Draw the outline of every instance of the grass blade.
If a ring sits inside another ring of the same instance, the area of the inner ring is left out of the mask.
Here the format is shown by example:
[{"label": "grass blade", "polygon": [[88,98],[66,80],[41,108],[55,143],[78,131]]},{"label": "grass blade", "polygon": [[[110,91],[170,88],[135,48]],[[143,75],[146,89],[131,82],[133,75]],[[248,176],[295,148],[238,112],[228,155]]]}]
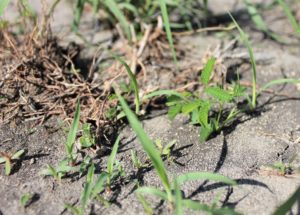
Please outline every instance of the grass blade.
[{"label": "grass blade", "polygon": [[252,104],[251,102],[253,110],[255,108],[256,108],[257,97],[256,88],[257,79],[256,74],[257,73],[256,66],[256,59],[255,61],[253,50],[251,45],[246,34],[240,27],[229,11],[229,16],[230,16],[237,28],[240,34],[242,41],[246,47],[247,47],[250,58],[251,63],[252,67]]},{"label": "grass blade", "polygon": [[139,121],[135,115],[131,110],[122,96],[116,91],[116,94],[125,113],[130,124],[132,128],[136,134],[142,146],[147,154],[150,158],[154,167],[157,172],[157,173],[160,178],[163,185],[168,195],[169,200],[173,199],[172,198],[170,183],[168,179],[167,173],[162,160],[160,156],[158,151],[142,127]]},{"label": "grass blade", "polygon": [[92,190],[91,199],[93,199],[100,193],[105,189],[105,182],[107,181],[107,177],[109,177],[109,176],[106,172],[102,172],[99,176]]},{"label": "grass blade", "polygon": [[156,188],[150,187],[141,187],[137,189],[136,192],[136,193],[140,194],[144,193],[142,194],[148,194],[161,198],[159,199],[168,200],[168,196],[165,194],[167,193],[165,193],[160,190]]},{"label": "grass blade", "polygon": [[150,99],[150,98],[158,96],[173,96],[171,95],[179,97],[183,99],[185,98],[182,94],[177,92],[178,91],[172,90],[157,90],[159,91],[155,91],[144,96],[143,99],[144,100]]},{"label": "grass blade", "polygon": [[287,83],[291,83],[298,84],[300,83],[300,79],[291,79],[286,78],[282,79],[279,79],[273,80],[269,82],[261,87],[258,93],[259,94],[263,91],[273,86],[274,85]]},{"label": "grass blade", "polygon": [[107,170],[108,174],[112,174],[113,170],[114,163],[118,149],[120,140],[120,136],[118,136],[113,147],[110,155],[107,162]]},{"label": "grass blade", "polygon": [[174,181],[175,198],[175,214],[178,215],[183,215],[183,202],[182,195],[179,184],[178,183],[176,179]]},{"label": "grass blade", "polygon": [[137,81],[135,76],[128,65],[123,59],[116,55],[112,54],[115,59],[116,59],[123,64],[127,72],[129,77],[134,90],[135,100],[135,104],[136,108],[135,110],[136,114],[139,114],[140,103],[139,94],[139,90]]},{"label": "grass blade", "polygon": [[73,148],[76,138],[76,134],[78,129],[80,117],[80,104],[79,99],[77,102],[74,119],[73,120],[71,128],[68,134],[67,140],[65,145],[67,153],[67,154],[69,161],[73,162],[74,161],[73,154]]},{"label": "grass blade", "polygon": [[130,26],[125,16],[121,10],[119,9],[118,4],[114,1],[116,0],[105,0],[104,2],[106,6],[116,18],[120,23],[122,28],[126,35],[128,40],[131,40],[131,37]]},{"label": "grass blade", "polygon": [[219,174],[207,172],[191,172],[178,176],[176,178],[179,185],[189,181],[202,180],[210,180],[214,181],[221,182],[231,185],[236,185],[236,182],[233,180],[229,178]]},{"label": "grass blade", "polygon": [[173,58],[174,61],[176,65],[176,67],[178,67],[178,63],[176,55],[176,53],[173,40],[171,29],[168,13],[166,4],[165,0],[159,0],[160,7],[164,24],[165,29],[167,36],[168,41],[170,46]]},{"label": "grass blade", "polygon": [[10,0],[1,0],[0,3],[0,16],[2,16],[4,12],[4,11],[8,4]]},{"label": "grass blade", "polygon": [[91,196],[92,190],[92,184],[94,175],[95,167],[92,163],[88,170],[86,182],[81,198],[81,205],[82,209],[85,209],[87,206]]},{"label": "grass blade", "polygon": [[283,8],[284,12],[286,15],[289,21],[294,29],[294,30],[299,38],[300,38],[300,26],[296,19],[292,13],[289,7],[285,2],[286,1],[281,0],[277,0],[278,4]]},{"label": "grass blade", "polygon": [[276,210],[273,214],[274,215],[280,215],[287,214],[287,212],[291,210],[292,206],[298,201],[299,201],[300,197],[300,187],[298,187],[298,188],[290,198]]}]

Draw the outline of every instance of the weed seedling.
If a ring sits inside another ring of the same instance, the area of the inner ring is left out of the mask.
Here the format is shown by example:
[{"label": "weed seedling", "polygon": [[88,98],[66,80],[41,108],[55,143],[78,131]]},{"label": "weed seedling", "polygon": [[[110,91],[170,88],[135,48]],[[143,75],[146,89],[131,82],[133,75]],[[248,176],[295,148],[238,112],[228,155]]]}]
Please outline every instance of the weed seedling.
[{"label": "weed seedling", "polygon": [[84,148],[88,148],[94,145],[95,145],[95,137],[92,135],[91,130],[91,125],[88,123],[84,123],[82,127],[82,135],[79,140],[80,146]]},{"label": "weed seedling", "polygon": [[[136,134],[143,148],[151,160],[152,164],[158,175],[164,188],[164,192],[159,189],[151,187],[142,187],[137,190],[137,194],[148,194],[153,195],[159,198],[168,202],[173,210],[180,211],[175,214],[183,214],[179,212],[181,212],[184,208],[188,208],[198,210],[205,210],[207,206],[193,200],[183,199],[180,189],[181,185],[186,182],[198,180],[210,180],[222,182],[231,185],[235,185],[236,182],[224,176],[218,174],[205,172],[193,172],[185,174],[178,176],[172,181],[170,180],[159,152],[142,127],[139,121],[135,115],[130,109],[123,97],[116,91],[117,96],[129,122],[133,130]],[[148,208],[149,204],[142,204],[147,205]],[[175,190],[175,195],[173,191],[173,190]]]},{"label": "weed seedling", "polygon": [[22,207],[26,208],[30,203],[32,200],[34,196],[33,194],[27,193],[23,195],[22,195],[20,199],[20,203]]},{"label": "weed seedling", "polygon": [[166,157],[168,161],[171,161],[171,151],[174,146],[175,146],[176,142],[176,140],[174,140],[170,142],[166,145],[164,146],[161,141],[162,140],[156,140],[155,143],[162,157]]},{"label": "weed seedling", "polygon": [[72,171],[76,171],[79,169],[73,166],[71,166],[70,167],[69,162],[67,158],[59,163],[57,167],[55,167],[49,164],[47,168],[41,171],[41,175],[47,176],[51,176],[55,178],[53,179],[60,181],[62,177],[63,177],[68,173]]},{"label": "weed seedling", "polygon": [[68,134],[67,139],[65,146],[67,154],[67,157],[69,162],[71,166],[74,166],[75,164],[76,158],[73,153],[73,150],[75,141],[78,128],[79,124],[80,116],[80,104],[78,100],[76,107],[75,114],[72,124],[72,125],[70,129]]},{"label": "weed seedling", "polygon": [[0,152],[0,164],[3,163],[5,163],[5,173],[6,175],[10,175],[12,168],[12,162],[13,162],[20,159],[25,152],[25,150],[20,150],[18,151],[12,155],[6,154],[8,153]]},{"label": "weed seedling", "polygon": [[139,170],[139,169],[144,168],[149,166],[148,164],[144,163],[141,162],[137,155],[137,151],[133,150],[131,150],[131,159],[134,166],[136,168]]}]

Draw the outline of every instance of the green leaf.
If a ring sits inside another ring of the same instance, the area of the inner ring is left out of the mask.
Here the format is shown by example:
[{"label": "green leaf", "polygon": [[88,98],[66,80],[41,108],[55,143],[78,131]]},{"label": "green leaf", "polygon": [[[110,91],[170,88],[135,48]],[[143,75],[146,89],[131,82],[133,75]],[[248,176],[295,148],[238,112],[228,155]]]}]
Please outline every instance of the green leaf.
[{"label": "green leaf", "polygon": [[91,200],[92,199],[93,199],[100,193],[105,189],[105,183],[107,179],[108,176],[109,178],[109,176],[106,172],[102,172],[99,176],[92,190]]},{"label": "green leaf", "polygon": [[269,82],[261,87],[258,93],[259,94],[263,91],[273,86],[274,85],[280,84],[291,83],[298,84],[300,83],[300,79],[293,79],[286,78],[282,79],[279,79],[273,80]]},{"label": "green leaf", "polygon": [[179,176],[178,175],[176,179],[179,185],[179,186],[184,183],[191,181],[200,180],[207,180],[219,182],[222,182],[229,185],[235,185],[237,184],[236,181],[222,175],[216,173],[204,172],[191,172],[187,173]]},{"label": "green leaf", "polygon": [[11,171],[11,163],[10,159],[7,158],[5,164],[5,173],[6,175],[10,175]]},{"label": "green leaf", "polygon": [[214,131],[212,127],[211,126],[210,124],[208,127],[201,126],[200,129],[199,136],[200,134],[200,142],[205,142],[213,132]]},{"label": "green leaf", "polygon": [[166,33],[170,48],[171,48],[173,59],[176,65],[176,67],[178,67],[178,63],[176,55],[176,53],[173,40],[170,24],[168,13],[167,9],[166,2],[165,0],[158,0],[159,2],[162,15],[163,20]]},{"label": "green leaf", "polygon": [[203,211],[210,212],[210,210],[209,206],[196,201],[190,200],[183,200],[183,203],[184,207],[194,210],[198,210]]},{"label": "green leaf", "polygon": [[86,208],[90,200],[91,195],[92,191],[92,184],[95,168],[93,164],[89,167],[87,177],[83,192],[82,191],[81,200],[81,206],[84,210]]},{"label": "green leaf", "polygon": [[118,149],[120,140],[120,136],[118,136],[113,147],[110,155],[107,162],[107,172],[108,174],[112,174],[116,156]]},{"label": "green leaf", "polygon": [[11,0],[1,0],[0,3],[0,18],[3,14],[5,9],[10,1]]},{"label": "green leaf", "polygon": [[209,127],[208,120],[208,119],[210,108],[211,105],[210,105],[209,101],[205,101],[201,106],[199,111],[198,112],[199,122],[201,125],[201,126],[205,127]]},{"label": "green leaf", "polygon": [[77,102],[74,119],[73,120],[72,125],[68,134],[67,140],[65,145],[67,153],[68,159],[72,162],[74,161],[73,154],[73,148],[76,138],[76,134],[78,129],[80,117],[80,104],[79,99]]},{"label": "green leaf", "polygon": [[82,14],[86,0],[77,0],[76,3],[74,14],[74,18],[72,23],[72,27],[73,31],[77,32],[78,31],[78,27],[81,19]]},{"label": "green leaf", "polygon": [[141,187],[136,190],[136,193],[145,194],[149,194],[157,197],[163,200],[168,200],[168,197],[166,193],[156,188],[150,187]]},{"label": "green leaf", "polygon": [[182,105],[182,113],[184,114],[188,114],[196,109],[200,106],[202,105],[203,101],[199,99],[197,99],[193,101]]},{"label": "green leaf", "polygon": [[150,215],[154,214],[152,209],[149,203],[144,197],[143,195],[139,194],[137,194],[137,197],[139,201],[140,201],[143,206],[146,213],[146,214]]},{"label": "green leaf", "polygon": [[14,154],[11,159],[14,160],[16,160],[20,158],[25,152],[25,150],[20,150]]},{"label": "green leaf", "polygon": [[299,201],[300,197],[300,185],[298,188],[289,199],[278,208],[276,210],[273,214],[274,215],[283,215],[288,213],[286,212],[289,212],[294,204],[298,201]]},{"label": "green leaf", "polygon": [[144,100],[150,99],[150,98],[158,96],[174,96],[184,99],[184,95],[183,97],[182,94],[177,92],[178,91],[172,90],[157,90],[159,91],[155,91],[144,96],[143,99]]},{"label": "green leaf", "polygon": [[182,105],[178,104],[174,106],[171,106],[168,111],[168,115],[169,119],[173,120],[180,112],[182,108]]},{"label": "green leaf", "polygon": [[183,215],[183,203],[182,194],[181,192],[179,182],[178,184],[177,179],[175,179],[174,182],[175,198],[175,214],[178,215]]},{"label": "green leaf", "polygon": [[205,89],[205,92],[210,95],[217,99],[218,100],[222,102],[228,102],[232,100],[233,98],[233,96],[228,92],[223,89],[220,89],[222,88],[215,86],[217,87],[209,87]]},{"label": "green leaf", "polygon": [[202,84],[206,85],[204,86],[208,85],[210,78],[214,69],[215,61],[216,63],[216,58],[213,57],[209,59],[204,68],[201,72],[200,80]]},{"label": "green leaf", "polygon": [[29,193],[27,193],[23,195],[22,196],[20,200],[21,205],[24,207],[26,207],[33,197],[33,195]]},{"label": "green leaf", "polygon": [[135,96],[136,114],[139,114],[140,101],[139,96],[139,90],[137,81],[135,76],[128,65],[123,59],[118,56],[113,54],[113,57],[122,63],[124,66],[131,81],[131,83],[133,87]]},{"label": "green leaf", "polygon": [[128,40],[131,40],[131,37],[130,26],[125,16],[121,10],[120,11],[118,4],[114,1],[116,0],[105,0],[104,2],[106,6],[112,13],[117,19],[120,23],[122,28],[126,35]]},{"label": "green leaf", "polygon": [[173,198],[172,197],[170,184],[164,164],[160,156],[158,151],[155,146],[146,133],[142,127],[139,121],[135,115],[130,109],[123,97],[116,91],[116,95],[117,95],[121,105],[133,130],[136,134],[142,146],[147,154],[150,158],[155,169],[163,185],[167,192],[168,196],[169,199]]},{"label": "green leaf", "polygon": [[252,104],[251,102],[252,108],[254,108],[256,107],[257,97],[256,89],[257,77],[256,61],[254,55],[252,47],[248,39],[248,37],[245,33],[240,27],[239,25],[229,11],[229,15],[233,21],[237,28],[240,34],[241,39],[245,46],[247,47],[250,58],[251,63],[252,67]]}]

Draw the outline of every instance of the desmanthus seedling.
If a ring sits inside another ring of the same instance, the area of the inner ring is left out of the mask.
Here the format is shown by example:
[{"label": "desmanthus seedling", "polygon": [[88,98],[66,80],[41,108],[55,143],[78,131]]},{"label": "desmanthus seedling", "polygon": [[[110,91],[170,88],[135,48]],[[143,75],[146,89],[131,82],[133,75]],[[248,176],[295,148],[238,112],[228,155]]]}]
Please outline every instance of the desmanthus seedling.
[{"label": "desmanthus seedling", "polygon": [[[164,189],[164,191],[153,187],[141,187],[136,190],[137,195],[148,194],[153,195],[159,198],[168,202],[175,213],[179,215],[182,214],[184,209],[187,208],[195,210],[200,210],[209,212],[213,212],[211,207],[200,203],[200,202],[188,199],[184,199],[181,192],[180,187],[182,184],[190,181],[201,180],[210,180],[215,181],[222,182],[229,185],[234,185],[237,183],[235,181],[228,178],[219,174],[212,173],[206,172],[192,172],[177,176],[171,181],[163,162],[159,152],[155,145],[150,139],[142,127],[139,121],[135,115],[131,110],[122,96],[115,90],[115,92],[125,113],[131,127],[136,134],[139,141],[147,155],[148,155],[157,174],[160,179]],[[149,204],[146,203],[144,198],[142,198],[144,206],[147,206],[147,210],[149,213]],[[223,210],[222,209],[217,209],[213,208],[214,211]],[[233,215],[238,213],[236,213],[231,210]],[[227,210],[231,209],[225,208]],[[175,193],[173,192],[175,189]]]}]

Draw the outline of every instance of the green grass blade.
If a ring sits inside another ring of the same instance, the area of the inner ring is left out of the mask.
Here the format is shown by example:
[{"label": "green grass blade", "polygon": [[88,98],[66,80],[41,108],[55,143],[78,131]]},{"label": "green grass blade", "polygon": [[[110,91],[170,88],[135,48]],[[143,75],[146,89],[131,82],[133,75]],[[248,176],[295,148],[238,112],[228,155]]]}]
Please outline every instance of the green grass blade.
[{"label": "green grass blade", "polygon": [[139,194],[137,194],[137,197],[140,202],[143,206],[144,210],[145,210],[146,214],[151,215],[153,215],[154,214],[152,209],[149,203],[144,197],[143,195]]},{"label": "green grass blade", "polygon": [[160,7],[164,24],[165,29],[167,36],[168,41],[170,46],[173,58],[174,61],[176,65],[176,67],[178,67],[178,63],[176,55],[176,53],[173,40],[171,29],[168,13],[167,9],[166,2],[165,0],[159,0]]},{"label": "green grass blade", "polygon": [[1,0],[0,3],[0,17],[3,15],[4,11],[8,4],[10,0]]},{"label": "green grass blade", "polygon": [[150,187],[141,187],[136,190],[136,193],[141,194],[149,194],[157,197],[163,200],[168,200],[168,197],[166,193],[156,188]]},{"label": "green grass blade", "polygon": [[279,79],[273,80],[269,82],[261,87],[258,93],[259,94],[263,91],[273,86],[274,85],[287,83],[291,83],[298,84],[300,83],[300,79],[291,79],[286,78],[282,79]]},{"label": "green grass blade", "polygon": [[188,208],[194,210],[198,210],[203,211],[210,212],[210,210],[209,206],[196,201],[190,200],[183,200],[183,204],[185,208]]},{"label": "green grass blade", "polygon": [[113,165],[114,167],[115,160],[119,145],[120,140],[120,136],[118,136],[113,147],[110,155],[107,162],[107,170],[108,174],[112,174],[113,170]]},{"label": "green grass blade", "polygon": [[171,95],[179,97],[183,99],[185,98],[182,94],[177,92],[178,91],[172,90],[157,90],[159,91],[155,91],[144,96],[143,99],[144,100],[150,99],[150,98],[158,96],[173,96]]},{"label": "green grass blade", "polygon": [[116,94],[125,113],[130,124],[132,128],[136,134],[142,146],[147,154],[150,158],[154,167],[158,174],[165,189],[168,194],[169,199],[173,198],[172,197],[170,183],[168,179],[167,173],[162,160],[158,151],[142,127],[141,124],[135,115],[131,110],[122,96],[116,91]]},{"label": "green grass blade", "polygon": [[83,192],[82,191],[81,202],[81,206],[83,209],[87,207],[88,203],[90,200],[91,195],[92,191],[92,184],[94,175],[95,167],[92,163],[88,170],[87,177]]},{"label": "green grass blade", "polygon": [[229,178],[222,175],[216,173],[204,172],[192,172],[177,176],[177,181],[179,185],[180,185],[186,182],[198,180],[209,180],[213,181],[222,182],[231,185],[236,185],[236,182],[233,180]]},{"label": "green grass blade", "polygon": [[93,199],[100,193],[105,189],[105,185],[106,181],[109,176],[106,172],[102,172],[99,176],[92,190],[91,199]]},{"label": "green grass blade", "polygon": [[250,58],[251,63],[252,67],[252,103],[252,108],[256,108],[257,98],[256,88],[257,78],[256,61],[254,55],[253,50],[247,35],[246,34],[241,28],[234,18],[231,14],[232,13],[228,12],[230,16],[237,28],[240,34],[242,41],[246,47],[247,47]]},{"label": "green grass blade", "polygon": [[10,159],[6,158],[5,167],[5,173],[6,175],[10,175],[11,171],[11,163]]},{"label": "green grass blade", "polygon": [[283,8],[284,12],[286,15],[289,21],[294,29],[294,30],[299,38],[300,38],[300,26],[295,17],[292,13],[289,7],[285,2],[286,1],[281,0],[277,0],[278,4]]},{"label": "green grass blade", "polygon": [[213,57],[209,59],[201,73],[200,79],[201,83],[205,85],[205,86],[208,85],[210,79],[213,71],[216,60],[217,59]]},{"label": "green grass blade", "polygon": [[300,187],[298,187],[298,188],[291,197],[276,210],[273,214],[274,215],[282,215],[287,214],[287,212],[291,210],[292,206],[298,201],[299,201],[300,197]]},{"label": "green grass blade", "polygon": [[114,1],[116,0],[105,0],[104,2],[106,6],[116,18],[120,23],[122,28],[126,35],[128,40],[131,40],[131,37],[130,26],[125,16],[121,10],[120,11],[118,4]]},{"label": "green grass blade", "polygon": [[182,195],[179,184],[178,183],[176,179],[174,181],[175,198],[175,214],[177,215],[181,215],[185,214],[183,212],[183,202]]},{"label": "green grass blade", "polygon": [[140,107],[139,90],[137,81],[135,76],[128,65],[123,59],[116,55],[112,54],[115,59],[116,59],[123,64],[127,72],[129,77],[134,90],[135,100],[135,104],[136,108],[135,110],[136,114],[139,114]]},{"label": "green grass blade", "polygon": [[72,162],[74,161],[73,156],[73,148],[76,138],[76,134],[78,129],[80,117],[80,103],[78,99],[76,107],[75,114],[71,127],[67,137],[67,140],[65,145],[67,153],[68,159]]}]

